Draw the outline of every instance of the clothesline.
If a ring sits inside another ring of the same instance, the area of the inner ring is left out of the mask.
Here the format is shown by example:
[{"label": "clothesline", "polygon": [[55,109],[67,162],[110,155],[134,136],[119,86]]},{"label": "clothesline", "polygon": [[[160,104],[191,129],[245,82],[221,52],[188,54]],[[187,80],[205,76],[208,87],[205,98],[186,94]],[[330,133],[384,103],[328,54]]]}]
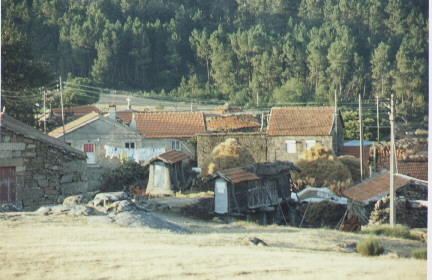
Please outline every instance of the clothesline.
[{"label": "clothesline", "polygon": [[134,160],[136,162],[144,162],[148,160],[153,157],[165,152],[165,148],[139,148],[135,149],[125,148],[121,148],[108,145],[104,145],[105,151],[105,157],[110,159],[117,158],[126,157],[130,160]]}]

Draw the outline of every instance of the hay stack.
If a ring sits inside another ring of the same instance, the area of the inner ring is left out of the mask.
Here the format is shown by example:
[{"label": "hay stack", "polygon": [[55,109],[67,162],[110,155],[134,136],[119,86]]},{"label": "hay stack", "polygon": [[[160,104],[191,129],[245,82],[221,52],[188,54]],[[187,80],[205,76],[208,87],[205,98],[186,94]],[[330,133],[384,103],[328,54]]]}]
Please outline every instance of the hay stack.
[{"label": "hay stack", "polygon": [[232,138],[228,138],[223,142],[216,146],[213,150],[209,158],[204,164],[202,172],[203,176],[206,176],[220,170],[232,168],[240,167],[255,163],[255,161],[250,151],[240,145],[236,139]]},{"label": "hay stack", "polygon": [[[339,160],[347,166],[350,171],[352,177],[352,181],[355,183],[361,180],[360,167],[360,160],[357,158],[353,156],[347,155],[342,156],[338,157]],[[363,178],[365,178],[369,177],[369,170],[366,165],[365,163],[363,166]]]},{"label": "hay stack", "polygon": [[350,171],[346,165],[338,159],[332,150],[318,143],[304,152],[302,156],[296,164],[296,165],[301,171],[301,173],[295,173],[293,177],[296,180],[301,180],[309,182],[314,182],[312,187],[329,187],[332,185],[339,185],[342,183],[347,186],[352,181],[352,177]]}]

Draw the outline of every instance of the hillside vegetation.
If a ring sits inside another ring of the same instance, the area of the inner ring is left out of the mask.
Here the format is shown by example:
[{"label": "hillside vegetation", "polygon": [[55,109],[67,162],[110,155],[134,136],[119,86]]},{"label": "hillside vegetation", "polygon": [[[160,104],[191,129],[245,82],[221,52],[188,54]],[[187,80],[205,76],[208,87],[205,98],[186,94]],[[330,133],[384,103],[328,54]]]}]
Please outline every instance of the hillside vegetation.
[{"label": "hillside vegetation", "polygon": [[2,6],[2,99],[12,114],[18,115],[18,101],[33,101],[27,109],[34,109],[34,87],[48,84],[61,75],[69,82],[69,87],[85,82],[89,87],[78,91],[83,96],[91,95],[92,87],[125,89],[181,98],[214,98],[226,100],[248,107],[292,103],[333,103],[335,91],[340,104],[350,104],[362,93],[364,100],[374,100],[376,95],[386,99],[393,92],[399,104],[398,114],[406,119],[423,121],[427,111],[427,61],[428,47],[427,34],[428,2],[424,0],[407,1],[389,0],[294,0],[267,1],[247,0],[153,0],[139,1],[97,0],[93,1],[81,0],[60,1],[42,0],[4,0]]}]

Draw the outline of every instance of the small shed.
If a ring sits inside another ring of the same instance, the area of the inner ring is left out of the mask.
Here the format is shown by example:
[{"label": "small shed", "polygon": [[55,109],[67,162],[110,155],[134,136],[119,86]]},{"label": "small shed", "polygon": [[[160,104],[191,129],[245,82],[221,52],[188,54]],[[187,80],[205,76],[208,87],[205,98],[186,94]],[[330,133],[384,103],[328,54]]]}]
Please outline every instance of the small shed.
[{"label": "small shed", "polygon": [[185,181],[183,168],[182,161],[190,157],[186,154],[176,150],[170,150],[150,159],[146,164],[149,165],[149,178],[146,192],[149,194],[158,195],[167,195],[172,194],[176,191],[180,190],[180,187]]},{"label": "small shed", "polygon": [[[390,191],[390,173],[386,170],[371,177],[366,180],[343,191],[343,195],[348,199],[348,214],[355,214],[359,217],[362,224],[366,224],[370,222],[370,218],[371,214],[376,207],[376,202],[388,195]],[[427,193],[428,191],[427,182],[414,178],[400,174],[395,174],[395,180],[396,196],[399,201],[406,201],[409,209],[414,210],[416,202],[427,201]],[[398,208],[396,219],[398,223],[409,224],[408,219],[413,219],[414,212],[412,211],[406,215],[401,215],[401,211]],[[402,216],[408,216],[406,218]]]},{"label": "small shed", "polygon": [[[215,184],[214,193],[214,211],[216,214],[239,215],[244,216],[252,213],[269,212],[275,217],[281,213],[281,203],[290,199],[291,171],[301,172],[292,162],[286,161],[279,161],[277,162],[252,164],[245,167],[223,170],[210,175],[210,180],[214,180]],[[261,223],[266,223],[265,214]]]}]

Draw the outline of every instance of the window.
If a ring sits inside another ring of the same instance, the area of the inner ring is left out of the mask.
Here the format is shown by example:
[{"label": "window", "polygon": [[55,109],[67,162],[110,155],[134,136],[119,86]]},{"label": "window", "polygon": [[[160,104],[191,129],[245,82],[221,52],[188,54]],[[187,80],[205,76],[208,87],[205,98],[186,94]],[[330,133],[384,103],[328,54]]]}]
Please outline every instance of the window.
[{"label": "window", "polygon": [[132,143],[125,143],[125,148],[128,149],[135,149],[135,143],[131,142]]},{"label": "window", "polygon": [[316,144],[316,140],[305,140],[306,148],[307,149],[308,149],[315,145]]},{"label": "window", "polygon": [[179,150],[180,150],[180,141],[178,140],[173,140],[172,143],[172,149]]},{"label": "window", "polygon": [[294,140],[286,140],[286,149],[287,153],[294,153],[298,152],[296,150],[296,141]]}]

